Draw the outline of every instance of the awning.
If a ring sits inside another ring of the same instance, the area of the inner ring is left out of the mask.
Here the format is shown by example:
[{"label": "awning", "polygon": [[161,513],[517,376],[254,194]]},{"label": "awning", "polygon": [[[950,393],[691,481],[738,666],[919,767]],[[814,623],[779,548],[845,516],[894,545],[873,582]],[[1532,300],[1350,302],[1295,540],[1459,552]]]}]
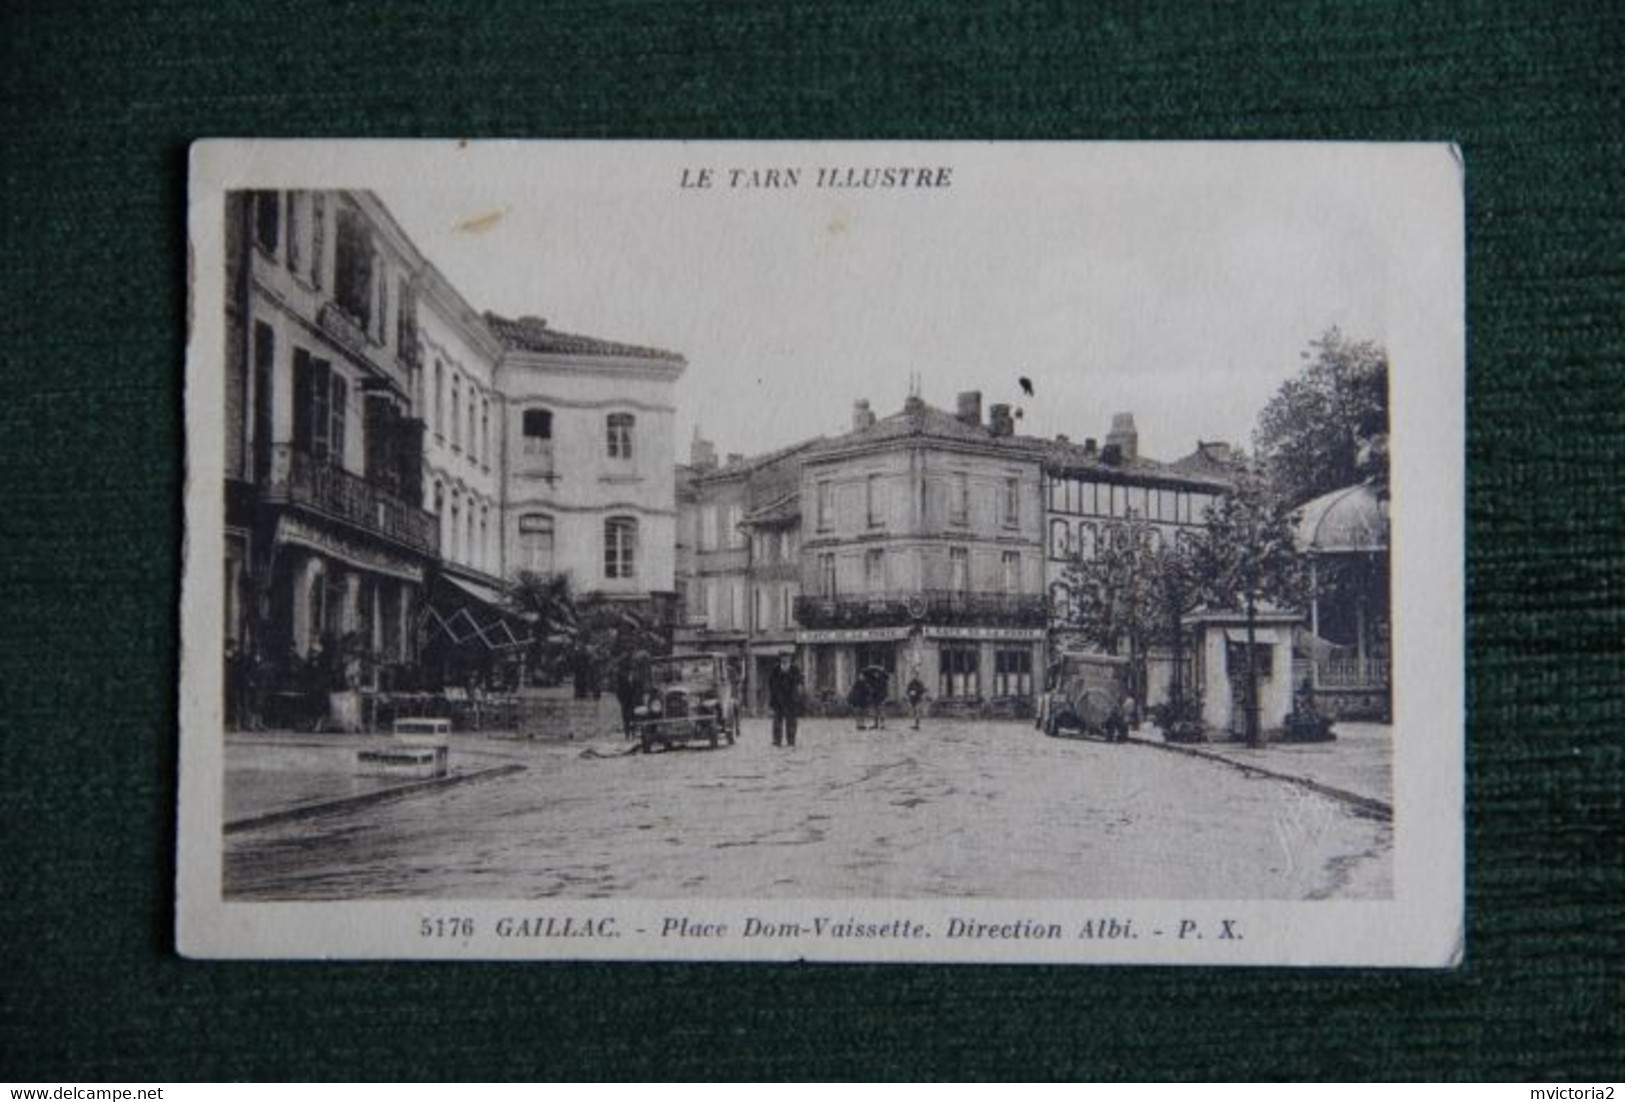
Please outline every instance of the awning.
[{"label": "awning", "polygon": [[491,587],[439,573],[430,584],[429,599],[420,619],[427,644],[442,636],[453,645],[479,645],[491,650],[510,650],[528,646],[532,640],[531,628],[520,617],[500,607],[502,595]]}]

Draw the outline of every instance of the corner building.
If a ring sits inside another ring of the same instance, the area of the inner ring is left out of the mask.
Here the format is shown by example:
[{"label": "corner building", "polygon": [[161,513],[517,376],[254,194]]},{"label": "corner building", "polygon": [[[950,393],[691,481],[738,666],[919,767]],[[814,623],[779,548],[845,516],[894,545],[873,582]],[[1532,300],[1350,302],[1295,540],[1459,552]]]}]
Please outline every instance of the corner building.
[{"label": "corner building", "polygon": [[979,392],[962,393],[952,414],[910,396],[899,414],[877,419],[864,400],[856,403],[851,432],[814,445],[803,453],[800,479],[801,596],[796,599],[797,637],[809,693],[824,707],[839,711],[859,669],[876,664],[891,673],[891,700],[900,701],[909,678],[917,675],[927,688],[933,714],[1028,715],[1036,687],[1034,673],[1042,670],[1047,612],[1042,502],[1043,441],[1016,435],[1008,406],[995,405],[984,424]]}]

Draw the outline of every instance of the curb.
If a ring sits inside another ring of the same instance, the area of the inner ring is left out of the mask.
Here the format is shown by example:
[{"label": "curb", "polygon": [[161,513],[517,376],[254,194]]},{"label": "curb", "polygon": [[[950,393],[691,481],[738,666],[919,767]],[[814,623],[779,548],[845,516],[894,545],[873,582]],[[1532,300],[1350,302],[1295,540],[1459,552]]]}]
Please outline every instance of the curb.
[{"label": "curb", "polygon": [[226,822],[222,833],[229,835],[294,821],[318,817],[364,806],[387,802],[430,790],[453,787],[465,783],[501,777],[525,771],[526,767],[518,764],[509,764],[457,775],[423,780],[363,794],[275,811]]},{"label": "curb", "polygon": [[1393,811],[1391,804],[1366,796],[1320,783],[1300,776],[1276,771],[1232,759],[1223,755],[1190,746],[1157,742],[1131,737],[1129,743],[1160,750],[1222,763],[1250,775],[1265,777],[1286,782],[1349,805],[1358,812],[1372,818],[1392,823]]}]

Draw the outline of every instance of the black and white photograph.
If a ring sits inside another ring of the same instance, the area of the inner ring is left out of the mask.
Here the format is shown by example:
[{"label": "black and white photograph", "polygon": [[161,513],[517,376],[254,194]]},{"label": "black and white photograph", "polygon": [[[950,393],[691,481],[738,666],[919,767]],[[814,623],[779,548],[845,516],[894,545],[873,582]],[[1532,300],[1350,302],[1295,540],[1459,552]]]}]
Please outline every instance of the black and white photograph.
[{"label": "black and white photograph", "polygon": [[209,141],[193,147],[178,933],[182,952],[203,957],[435,957],[1450,966],[1461,954],[1463,212],[1460,156],[1449,145],[1267,144]]}]

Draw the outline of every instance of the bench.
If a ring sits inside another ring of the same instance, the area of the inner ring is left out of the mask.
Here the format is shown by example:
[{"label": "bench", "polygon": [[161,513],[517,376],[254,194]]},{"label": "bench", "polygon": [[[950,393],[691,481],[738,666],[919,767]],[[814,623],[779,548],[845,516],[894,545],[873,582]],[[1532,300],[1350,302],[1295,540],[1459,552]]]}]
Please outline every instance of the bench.
[{"label": "bench", "polygon": [[447,743],[452,726],[451,719],[443,717],[399,717],[393,721],[393,731],[396,741],[406,747],[427,749],[434,751],[437,768],[444,773],[448,755]]},{"label": "bench", "polygon": [[407,746],[357,751],[358,772],[364,775],[383,776],[397,776],[404,775],[422,778],[444,777],[447,768],[444,748]]}]

